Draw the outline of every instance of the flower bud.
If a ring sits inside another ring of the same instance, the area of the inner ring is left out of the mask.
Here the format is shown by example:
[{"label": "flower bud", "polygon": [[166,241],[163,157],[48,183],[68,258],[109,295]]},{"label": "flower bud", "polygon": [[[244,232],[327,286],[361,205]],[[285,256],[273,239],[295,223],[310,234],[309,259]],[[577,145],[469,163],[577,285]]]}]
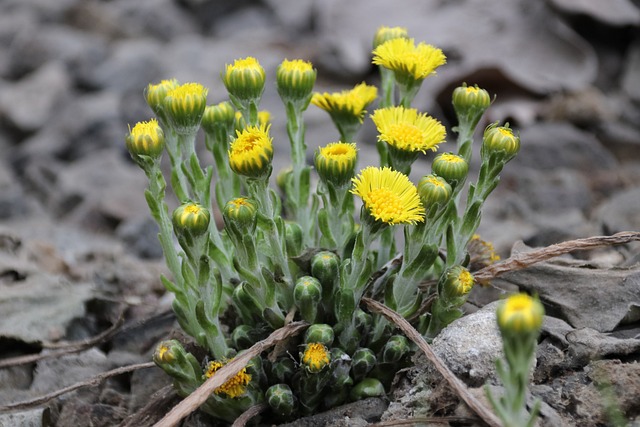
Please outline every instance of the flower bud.
[{"label": "flower bud", "polygon": [[486,128],[483,138],[482,151],[483,154],[501,153],[509,159],[516,155],[520,148],[520,136],[514,135],[513,131],[507,124],[504,126],[497,126],[497,122]]},{"label": "flower bud", "polygon": [[177,234],[187,233],[193,236],[199,236],[205,233],[208,229],[211,215],[210,211],[200,204],[192,202],[186,202],[174,210],[172,217],[173,221],[173,224]]},{"label": "flower bud", "polygon": [[191,384],[200,382],[200,377],[202,373],[200,366],[195,357],[186,351],[178,340],[167,340],[161,342],[156,348],[153,357],[154,363],[162,369],[179,383]]},{"label": "flower bud", "polygon": [[311,276],[302,276],[295,283],[293,296],[294,302],[298,308],[302,318],[309,323],[314,323],[318,315],[318,308],[322,298],[322,287],[319,281],[315,278]]},{"label": "flower bud", "polygon": [[306,108],[315,83],[317,73],[310,62],[305,61],[298,59],[289,61],[285,59],[277,68],[276,77],[277,91],[285,104],[289,102],[298,103],[302,108]]},{"label": "flower bud", "polygon": [[298,256],[302,252],[303,244],[303,233],[302,228],[297,222],[289,221],[285,221],[285,240],[287,252],[288,256]]},{"label": "flower bud", "polygon": [[155,159],[160,157],[164,149],[164,134],[155,118],[145,122],[139,122],[130,131],[125,140],[127,148],[132,157],[135,159],[139,156],[148,156]]},{"label": "flower bud", "polygon": [[228,132],[233,128],[236,112],[231,103],[226,101],[215,105],[211,105],[206,107],[203,114],[201,125],[205,132],[212,134],[216,132],[217,129],[222,129]]},{"label": "flower bud", "polygon": [[271,364],[270,373],[272,378],[273,378],[280,382],[286,383],[290,381],[293,376],[296,372],[296,362],[289,357],[282,357],[277,360]]},{"label": "flower bud", "polygon": [[436,175],[446,180],[454,188],[466,178],[469,166],[463,157],[452,153],[441,153],[435,157],[432,163],[432,172]]},{"label": "flower bud", "polygon": [[164,100],[167,96],[168,92],[178,87],[180,83],[175,79],[171,79],[169,80],[163,80],[157,84],[149,84],[144,91],[144,96],[147,103],[152,110],[156,115],[159,118],[166,124],[166,116],[164,110]]},{"label": "flower bud", "polygon": [[178,341],[174,340],[168,340],[162,342],[157,346],[155,351],[153,357],[154,362],[158,365],[165,364],[169,364],[175,361],[177,357],[177,353],[183,348]]},{"label": "flower bud", "polygon": [[478,121],[483,112],[491,105],[491,98],[488,92],[484,89],[479,88],[477,85],[473,86],[467,86],[465,82],[463,85],[454,89],[452,97],[452,102],[457,115],[460,121],[463,118],[468,118],[473,119],[477,117]]},{"label": "flower bud", "polygon": [[354,401],[360,400],[371,397],[381,397],[385,395],[384,387],[381,382],[377,379],[373,378],[366,378],[354,386],[350,393],[350,398]]},{"label": "flower bud", "polygon": [[450,268],[445,274],[443,290],[445,300],[451,301],[452,299],[466,296],[471,290],[474,283],[474,279],[470,272],[465,268],[459,265],[457,265]]},{"label": "flower bud", "polygon": [[333,343],[335,336],[333,328],[327,324],[312,324],[307,330],[305,334],[304,341],[306,343],[319,343],[324,345],[329,348]]},{"label": "flower bud", "polygon": [[226,228],[232,227],[232,226],[245,233],[253,233],[255,230],[257,222],[257,214],[258,206],[254,199],[244,197],[240,197],[227,201],[223,210],[223,218]]},{"label": "flower bud", "polygon": [[318,279],[323,287],[326,292],[325,287],[331,288],[336,279],[339,277],[339,271],[340,259],[335,253],[328,251],[321,251],[314,255],[311,260],[311,272],[312,276]]},{"label": "flower bud", "polygon": [[396,363],[400,361],[410,350],[409,343],[407,338],[401,335],[394,335],[389,338],[382,351],[382,355],[381,359],[382,363]]},{"label": "flower bud", "polygon": [[222,76],[222,80],[230,95],[242,102],[247,102],[251,101],[256,102],[260,99],[264,90],[266,74],[263,68],[255,58],[251,57],[235,60],[233,64],[227,64],[225,71]]},{"label": "flower bud", "polygon": [[544,313],[544,309],[538,298],[532,297],[524,293],[519,293],[508,297],[499,304],[497,311],[497,321],[500,329],[503,334],[507,333],[512,335],[538,333],[542,325]]},{"label": "flower bud", "polygon": [[289,417],[294,411],[296,407],[296,400],[290,387],[286,384],[275,384],[267,389],[265,396],[267,402],[272,411],[280,417]]},{"label": "flower bud", "polygon": [[268,177],[271,172],[271,164],[273,157],[272,139],[269,135],[269,126],[249,126],[241,132],[237,132],[237,138],[231,142],[229,153],[229,162],[231,169],[236,173],[251,178],[259,179]]},{"label": "flower bud", "polygon": [[392,39],[399,38],[403,38],[408,39],[408,33],[406,28],[402,27],[394,27],[380,26],[374,35],[373,44],[374,49],[385,42]]},{"label": "flower bud", "polygon": [[445,179],[439,176],[431,174],[423,177],[419,182],[417,187],[421,200],[427,211],[429,211],[432,206],[443,206],[448,202],[452,194],[452,189]]},{"label": "flower bud", "polygon": [[309,373],[320,373],[330,362],[330,353],[325,345],[318,343],[310,343],[306,344],[304,352],[300,355],[301,362]]},{"label": "flower bud", "polygon": [[314,160],[315,167],[322,181],[332,183],[335,187],[340,188],[350,185],[352,179],[355,173],[355,169],[357,161],[357,149],[355,143],[337,142],[333,142],[316,150]]},{"label": "flower bud", "polygon": [[376,365],[377,359],[373,351],[368,348],[359,348],[353,353],[352,358],[351,367],[351,371],[353,378],[357,381],[365,377]]},{"label": "flower bud", "polygon": [[373,324],[373,316],[359,308],[355,312],[354,320],[355,326],[358,331],[363,335],[365,335],[369,333]]},{"label": "flower bud", "polygon": [[206,107],[206,97],[209,90],[197,83],[186,83],[168,91],[163,103],[164,111],[167,117],[169,125],[179,134],[188,134],[195,133],[199,127]]}]

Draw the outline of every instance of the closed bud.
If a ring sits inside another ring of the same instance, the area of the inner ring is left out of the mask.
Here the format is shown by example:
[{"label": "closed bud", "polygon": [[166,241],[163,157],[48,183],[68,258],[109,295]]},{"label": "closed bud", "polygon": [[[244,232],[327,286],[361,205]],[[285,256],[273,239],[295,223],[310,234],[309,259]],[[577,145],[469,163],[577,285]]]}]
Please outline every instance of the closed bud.
[{"label": "closed bud", "polygon": [[339,272],[340,258],[335,253],[328,251],[321,251],[314,255],[311,260],[311,275],[319,280],[323,287],[332,286],[334,282],[339,276]]},{"label": "closed bud", "polygon": [[373,316],[359,308],[355,311],[354,321],[355,325],[357,330],[358,330],[364,335],[368,334],[373,324]]},{"label": "closed bud", "polygon": [[306,344],[304,352],[300,355],[301,362],[309,373],[319,373],[331,362],[330,353],[325,345],[318,343],[310,343]]},{"label": "closed bud", "polygon": [[372,350],[368,348],[359,348],[352,354],[351,370],[353,378],[357,381],[364,378],[375,366],[377,362],[377,358]]},{"label": "closed bud", "polygon": [[155,159],[160,157],[164,150],[164,134],[155,118],[145,122],[139,122],[130,131],[125,140],[127,148],[129,152],[134,160],[139,156],[147,156]]},{"label": "closed bud", "polygon": [[274,413],[281,417],[289,417],[294,411],[296,407],[296,400],[290,387],[286,384],[275,384],[267,389],[265,396],[268,405]]},{"label": "closed bud", "polygon": [[333,328],[327,324],[312,324],[307,330],[305,334],[304,341],[306,344],[315,342],[322,344],[329,348],[333,344],[335,336]]},{"label": "closed bud", "polygon": [[520,148],[520,140],[519,136],[515,135],[507,123],[505,126],[497,126],[497,122],[486,128],[483,138],[482,151],[482,155],[490,155],[493,153],[501,153],[508,159],[510,159],[517,154]]},{"label": "closed bud", "polygon": [[243,102],[247,102],[251,101],[256,102],[260,99],[264,90],[266,74],[263,68],[255,58],[251,57],[235,60],[233,64],[227,64],[224,72],[222,76],[222,80],[230,95]]},{"label": "closed bud", "polygon": [[318,174],[322,181],[332,183],[335,187],[340,188],[350,185],[352,179],[355,173],[355,169],[357,161],[357,151],[355,143],[338,142],[334,142],[319,148],[315,151],[314,164]]},{"label": "closed bud", "polygon": [[524,293],[509,296],[506,300],[501,301],[497,310],[497,321],[501,332],[512,336],[517,335],[522,335],[533,334],[537,335],[542,325],[544,313],[544,309],[538,298],[532,297]]},{"label": "closed bud", "polygon": [[435,157],[432,163],[432,172],[436,175],[446,180],[454,188],[466,178],[468,172],[469,166],[463,157],[452,153],[441,153]]},{"label": "closed bud", "polygon": [[222,129],[228,133],[233,127],[235,120],[235,115],[236,111],[230,103],[226,101],[215,105],[207,106],[204,111],[201,124],[205,132],[210,133],[215,133],[217,129]]},{"label": "closed bud", "polygon": [[384,363],[396,363],[400,361],[407,353],[408,355],[410,349],[408,339],[401,335],[392,335],[389,339],[383,348],[382,353],[381,361]]},{"label": "closed bud", "polygon": [[433,174],[422,177],[417,186],[421,200],[427,211],[429,211],[432,206],[443,206],[448,202],[452,194],[452,188],[446,180],[439,176]]},{"label": "closed bud", "polygon": [[315,278],[311,276],[301,276],[296,282],[294,286],[293,299],[303,319],[310,323],[314,323],[318,315],[318,310],[322,297],[322,287],[319,281]]},{"label": "closed bud", "polygon": [[202,373],[200,366],[195,357],[186,351],[179,341],[175,340],[167,340],[161,342],[156,348],[153,356],[153,360],[155,364],[176,380],[176,384],[192,384],[195,388],[200,381]]},{"label": "closed bud", "polygon": [[253,233],[255,230],[257,222],[257,214],[258,206],[254,199],[244,197],[240,197],[231,200],[226,203],[223,212],[223,219],[227,228],[234,227],[243,232],[249,233]]},{"label": "closed bud", "polygon": [[296,371],[296,364],[294,360],[289,357],[282,357],[272,363],[270,369],[271,377],[276,379],[277,381],[286,383],[290,381]]},{"label": "closed bud", "polygon": [[169,91],[166,96],[163,102],[164,111],[167,117],[169,125],[179,134],[188,134],[195,133],[199,127],[206,107],[206,99],[208,90],[198,83],[185,83]]},{"label": "closed bud", "polygon": [[157,346],[155,351],[153,357],[154,362],[158,365],[166,364],[170,364],[175,361],[179,357],[178,353],[184,350],[179,342],[175,340],[166,340],[168,341],[163,341]]},{"label": "closed bud", "polygon": [[353,387],[350,393],[351,400],[355,401],[365,399],[371,397],[381,397],[385,395],[384,387],[381,382],[377,379],[373,378],[365,378]]},{"label": "closed bud", "polygon": [[373,46],[374,49],[385,42],[392,39],[399,38],[409,39],[408,33],[406,28],[402,27],[394,27],[380,26],[374,35]]},{"label": "closed bud", "polygon": [[306,108],[309,102],[316,78],[316,72],[311,63],[300,59],[294,60],[285,60],[277,67],[276,77],[277,91],[284,102],[298,103],[301,108]]},{"label": "closed bud", "polygon": [[457,115],[460,121],[466,118],[471,121],[474,126],[484,112],[491,104],[491,98],[488,92],[484,89],[479,88],[477,85],[471,86],[467,86],[465,82],[463,85],[454,89],[452,97],[452,102]]},{"label": "closed bud", "polygon": [[164,110],[164,100],[169,92],[179,86],[178,80],[174,79],[164,80],[157,84],[150,84],[145,88],[144,93],[145,100],[156,116],[166,123],[166,116]]},{"label": "closed bud", "polygon": [[471,290],[474,283],[474,279],[470,272],[465,268],[459,265],[457,265],[450,268],[445,274],[443,289],[445,300],[449,301],[453,299],[466,296]]},{"label": "closed bud", "polygon": [[210,211],[200,204],[192,202],[187,202],[175,209],[172,216],[174,228],[176,230],[176,234],[189,234],[192,236],[199,236],[205,233],[208,229],[211,216]]}]

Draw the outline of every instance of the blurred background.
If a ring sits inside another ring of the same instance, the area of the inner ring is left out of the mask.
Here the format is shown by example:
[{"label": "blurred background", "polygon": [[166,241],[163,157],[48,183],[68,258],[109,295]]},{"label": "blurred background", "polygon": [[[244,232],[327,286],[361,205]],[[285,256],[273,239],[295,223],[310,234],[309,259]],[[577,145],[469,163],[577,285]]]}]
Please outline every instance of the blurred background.
[{"label": "blurred background", "polygon": [[[412,37],[444,49],[449,62],[425,82],[413,105],[443,121],[449,128],[455,125],[450,99],[453,88],[463,82],[481,85],[497,97],[480,128],[493,121],[507,121],[522,132],[522,152],[505,170],[502,184],[489,201],[481,231],[504,254],[517,238],[537,246],[576,237],[640,228],[640,73],[639,2],[630,0],[456,1],[310,0],[102,0],[1,0],[0,5],[0,150],[4,164],[0,171],[0,217],[6,224],[25,224],[29,231],[44,219],[118,236],[138,255],[156,257],[160,254],[142,195],[146,178],[130,161],[122,143],[128,126],[151,117],[141,93],[147,84],[174,77],[182,82],[197,81],[208,87],[210,104],[226,99],[219,73],[236,58],[255,55],[265,68],[269,79],[261,107],[271,112],[276,149],[275,171],[287,164],[288,152],[284,113],[275,89],[275,68],[284,58],[310,60],[318,70],[317,91],[343,90],[363,81],[376,85],[379,75],[369,59],[373,34],[380,25],[406,27]],[[311,105],[306,114],[309,151],[338,138],[326,113]],[[358,140],[361,151],[360,166],[376,163],[375,132],[368,118]],[[429,155],[414,166],[414,180],[429,172]],[[456,135],[450,131],[448,138],[452,148]]]}]

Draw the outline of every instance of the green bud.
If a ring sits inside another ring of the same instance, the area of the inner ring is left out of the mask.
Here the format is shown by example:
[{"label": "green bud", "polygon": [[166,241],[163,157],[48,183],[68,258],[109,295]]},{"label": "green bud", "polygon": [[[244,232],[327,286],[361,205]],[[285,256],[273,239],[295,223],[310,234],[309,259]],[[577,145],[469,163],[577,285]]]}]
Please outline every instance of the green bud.
[{"label": "green bud", "polygon": [[332,183],[335,187],[340,188],[350,185],[355,172],[357,160],[357,149],[355,143],[339,142],[334,142],[319,148],[315,151],[314,162],[316,170],[322,181]]},{"label": "green bud", "polygon": [[432,165],[432,172],[436,175],[444,179],[453,187],[455,187],[465,179],[467,175],[469,166],[463,157],[457,155],[452,153],[441,153],[434,158]]},{"label": "green bud", "polygon": [[371,397],[381,397],[385,395],[384,387],[381,382],[377,379],[373,378],[365,378],[353,387],[351,391],[350,396],[353,401],[364,399]]},{"label": "green bud", "polygon": [[487,91],[476,86],[468,86],[464,82],[463,85],[453,90],[452,101],[459,123],[468,123],[472,130],[476,126],[482,115],[491,104],[491,97]]},{"label": "green bud", "polygon": [[187,388],[191,387],[195,388],[199,385],[202,372],[200,366],[195,357],[186,351],[179,341],[175,340],[167,340],[161,342],[156,348],[153,357],[154,363],[176,380],[176,385],[183,385]]},{"label": "green bud", "polygon": [[226,228],[234,227],[238,230],[244,233],[253,233],[255,230],[257,222],[257,212],[258,208],[257,204],[252,198],[240,197],[231,200],[226,203],[223,212],[223,218]]},{"label": "green bud", "polygon": [[155,159],[160,157],[164,150],[164,142],[165,144],[164,134],[158,123],[154,118],[146,122],[139,122],[130,131],[125,140],[128,151],[134,160],[139,156],[147,156]]},{"label": "green bud", "polygon": [[285,238],[287,253],[290,256],[295,256],[299,255],[302,251],[303,245],[303,233],[302,228],[297,222],[289,221],[285,221]]},{"label": "green bud", "polygon": [[251,57],[235,60],[233,64],[227,64],[224,72],[222,76],[222,80],[230,95],[241,101],[250,101],[257,102],[261,97],[264,90],[266,74],[263,68],[255,58]]},{"label": "green bud", "polygon": [[185,83],[169,91],[163,101],[163,107],[170,126],[179,134],[188,134],[196,132],[199,128],[206,105],[206,98],[208,90],[198,83]]},{"label": "green bud", "polygon": [[235,115],[236,111],[230,103],[226,101],[215,105],[207,106],[204,111],[201,124],[205,132],[213,134],[218,129],[222,129],[226,132],[230,132],[233,128],[235,120]]},{"label": "green bud", "polygon": [[306,108],[309,102],[310,98],[316,78],[316,71],[310,62],[298,59],[294,60],[285,60],[277,67],[276,76],[277,91],[285,104],[288,102],[299,103],[300,108]]},{"label": "green bud", "polygon": [[315,278],[311,276],[302,276],[295,283],[293,296],[294,302],[298,308],[303,319],[310,323],[314,323],[318,315],[318,310],[322,297],[322,287],[319,281]]},{"label": "green bud", "polygon": [[356,329],[360,331],[363,336],[368,334],[372,327],[373,323],[373,319],[372,315],[366,312],[359,308],[356,310],[354,319],[355,323]]},{"label": "green bud", "polygon": [[448,202],[452,194],[452,188],[446,180],[439,176],[433,174],[422,177],[418,184],[418,193],[427,212],[434,206],[438,207],[443,206]]},{"label": "green bud", "polygon": [[493,153],[500,153],[510,159],[517,154],[520,148],[520,136],[514,135],[513,131],[507,123],[505,126],[497,126],[497,122],[486,127],[484,134],[481,154],[486,155],[490,155]]},{"label": "green bud", "polygon": [[353,353],[352,358],[351,367],[351,371],[353,378],[357,381],[364,378],[376,365],[377,359],[373,351],[368,348],[359,348]]},{"label": "green bud", "polygon": [[164,111],[164,100],[169,92],[179,86],[178,80],[174,79],[164,80],[157,84],[150,84],[145,88],[144,93],[145,100],[156,116],[166,123],[167,120]]},{"label": "green bud", "polygon": [[385,42],[392,39],[399,38],[409,39],[408,33],[406,28],[402,27],[394,27],[380,26],[374,35],[373,44],[373,49],[374,49]]},{"label": "green bud", "polygon": [[450,301],[460,297],[466,296],[471,290],[474,283],[474,279],[470,272],[465,268],[459,265],[456,265],[447,270],[445,274],[443,289],[443,296],[446,301]]},{"label": "green bud", "polygon": [[277,381],[286,383],[290,381],[296,371],[295,361],[289,357],[282,357],[275,361],[271,366],[271,376],[277,380]]},{"label": "green bud", "polygon": [[193,236],[199,236],[205,233],[208,229],[211,215],[209,210],[197,203],[191,202],[187,202],[175,209],[172,216],[173,224],[177,234],[183,234],[187,233]]},{"label": "green bud", "polygon": [[326,324],[312,324],[307,330],[304,338],[304,342],[308,344],[313,342],[320,343],[326,346],[326,347],[330,347],[333,343],[335,336],[333,329],[330,325]]},{"label": "green bud", "polygon": [[335,253],[328,251],[320,251],[311,258],[311,274],[320,281],[323,289],[323,299],[327,299],[333,291],[334,283],[337,283],[339,276],[339,271],[340,259]]},{"label": "green bud", "polygon": [[296,400],[290,388],[287,384],[275,384],[267,389],[265,396],[267,402],[272,411],[280,417],[288,417],[296,410]]},{"label": "green bud", "polygon": [[384,363],[396,363],[400,361],[410,350],[409,343],[408,339],[402,335],[394,335],[389,338],[382,351],[382,355],[381,360]]}]

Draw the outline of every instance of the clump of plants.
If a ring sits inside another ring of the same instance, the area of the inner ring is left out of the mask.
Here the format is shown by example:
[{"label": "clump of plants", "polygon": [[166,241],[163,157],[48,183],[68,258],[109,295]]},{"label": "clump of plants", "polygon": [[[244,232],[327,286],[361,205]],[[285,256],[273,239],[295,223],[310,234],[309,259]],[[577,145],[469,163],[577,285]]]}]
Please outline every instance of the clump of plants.
[{"label": "clump of plants", "polygon": [[[186,397],[226,363],[277,328],[297,319],[310,324],[303,337],[290,339],[286,347],[256,359],[210,396],[202,409],[222,421],[231,422],[251,405],[265,401],[271,410],[270,419],[287,420],[355,400],[386,394],[395,373],[407,364],[412,349],[409,342],[389,321],[360,307],[362,296],[373,297],[404,316],[429,340],[462,314],[460,309],[474,283],[468,250],[470,243],[483,249],[481,262],[494,262],[495,254],[475,234],[481,218],[481,206],[498,184],[500,171],[519,151],[520,139],[508,125],[493,124],[485,129],[482,140],[480,173],[474,182],[467,182],[475,128],[492,100],[487,90],[466,84],[453,90],[457,140],[434,158],[430,170],[415,184],[408,178],[416,159],[445,145],[448,130],[437,120],[411,106],[424,80],[447,62],[443,51],[433,46],[413,41],[403,28],[380,28],[375,35],[372,62],[380,67],[380,88],[364,83],[338,93],[314,93],[316,70],[305,59],[285,60],[278,67],[274,81],[286,110],[286,127],[290,143],[291,167],[272,176],[273,147],[268,115],[260,110],[260,100],[268,77],[256,58],[248,57],[227,65],[220,75],[230,98],[214,105],[207,105],[207,89],[199,84],[167,80],[147,86],[144,95],[156,118],[134,125],[126,139],[127,149],[150,180],[144,196],[159,227],[159,237],[171,276],[161,278],[165,288],[176,296],[172,305],[181,328],[210,354],[207,363],[201,363],[176,340],[162,342],[155,351],[154,362],[172,377],[178,394]],[[338,130],[338,137],[315,151],[313,167],[306,163],[304,111],[311,105],[326,111]],[[375,123],[380,164],[359,168],[357,134],[365,119]],[[170,175],[162,175],[161,162],[163,155],[170,159]],[[204,133],[204,150],[195,149],[199,130]],[[168,207],[168,188],[180,204]],[[219,227],[213,219],[220,211],[224,225]],[[379,100],[371,115],[366,111]],[[420,285],[430,281],[437,285],[426,287]],[[404,238],[396,240],[399,228]]]}]

